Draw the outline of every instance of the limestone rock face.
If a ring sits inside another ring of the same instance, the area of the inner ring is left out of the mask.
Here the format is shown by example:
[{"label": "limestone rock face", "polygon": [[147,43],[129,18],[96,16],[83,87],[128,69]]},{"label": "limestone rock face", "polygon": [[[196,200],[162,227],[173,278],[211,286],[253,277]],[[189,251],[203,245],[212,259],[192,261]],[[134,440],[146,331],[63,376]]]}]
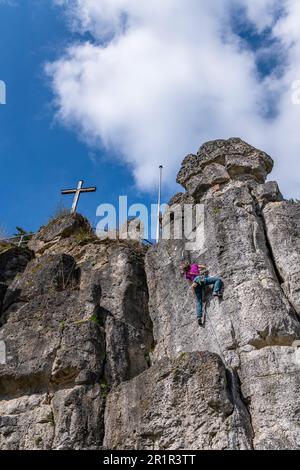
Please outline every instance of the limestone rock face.
[{"label": "limestone rock face", "polygon": [[[196,155],[189,155],[183,162],[177,179],[187,191],[176,194],[170,201],[170,210],[163,216],[163,229],[171,235],[148,249],[138,240],[98,240],[84,217],[67,215],[52,221],[30,241],[30,250],[9,247],[0,253],[0,449],[170,449],[174,450],[223,449],[300,449],[299,417],[300,337],[300,203],[284,200],[276,182],[265,181],[273,166],[273,161],[267,154],[238,139],[211,141],[203,145]],[[210,275],[223,277],[224,287],[222,298],[213,297],[210,286],[205,291],[206,323],[200,328],[196,319],[195,303],[190,286],[180,273],[180,265],[184,261],[208,264]],[[186,204],[192,209],[187,231],[183,233],[180,225],[185,219]]]},{"label": "limestone rock face", "polygon": [[82,216],[78,214],[68,214],[61,217],[54,218],[45,226],[41,227],[41,228],[37,235],[32,238],[28,245],[30,249],[34,251],[37,255],[41,255],[51,250],[51,248],[57,249],[57,243],[60,247],[61,252],[64,246],[69,246],[71,242],[81,241],[81,240],[90,237],[92,232],[89,222]]},{"label": "limestone rock face", "polygon": [[5,296],[7,289],[8,286],[4,283],[0,283],[0,314],[1,314],[3,306],[3,300]]},{"label": "limestone rock face", "polygon": [[217,184],[228,182],[230,179],[243,180],[253,180],[259,183],[264,183],[266,177],[271,171],[273,167],[273,160],[265,153],[255,148],[238,138],[232,138],[227,140],[219,140],[206,143],[201,147],[196,155],[190,154],[184,160],[180,171],[177,177],[177,182],[183,186],[192,196],[199,197],[205,193],[209,188]]},{"label": "limestone rock face", "polygon": [[[143,263],[144,253],[139,244],[104,243],[75,241],[72,237],[68,240],[68,254],[60,251],[60,240],[50,246],[29,263],[23,273],[15,278],[3,293],[4,297],[0,341],[6,345],[6,362],[0,365],[0,449],[96,449],[101,447],[104,435],[104,413],[106,397],[112,387],[124,380],[129,380],[149,367],[149,352],[153,346],[152,325],[148,312],[148,291]],[[67,247],[67,239],[63,239],[63,248]]]},{"label": "limestone rock face", "polygon": [[[149,249],[146,259],[146,267],[150,298],[149,306],[154,328],[154,338],[157,345],[154,352],[154,358],[160,359],[166,355],[173,357],[183,351],[208,350],[233,356],[241,350],[251,347],[259,348],[269,345],[291,345],[300,333],[299,317],[282,288],[277,276],[268,245],[262,217],[256,210],[256,205],[250,190],[246,184],[233,182],[220,191],[202,201],[205,207],[204,236],[203,250],[191,252],[186,250],[186,240],[166,240]],[[209,288],[206,295],[207,326],[203,329],[195,328],[195,304],[191,290],[180,274],[180,263],[188,257],[194,262],[199,262],[209,265],[211,275],[220,275],[224,282],[224,294],[221,300],[212,297]],[[299,251],[293,255],[299,260]]]},{"label": "limestone rock face", "polygon": [[262,349],[253,351],[247,354],[243,353],[241,361],[240,377],[242,385],[242,393],[249,406],[254,434],[254,447],[261,450],[270,449],[299,449],[300,445],[299,424],[299,402],[298,393],[300,385],[300,348],[290,347],[267,347]]},{"label": "limestone rock face", "polygon": [[0,325],[2,321],[3,301],[9,285],[24,271],[29,261],[33,258],[34,254],[30,250],[26,248],[14,247],[8,244],[1,244],[0,249]]},{"label": "limestone rock face", "polygon": [[266,227],[266,232],[274,260],[274,263],[277,269],[282,288],[296,311],[300,312],[300,267],[299,263],[300,243],[300,203],[284,201],[285,202],[277,202],[267,205],[263,211]]},{"label": "limestone rock face", "polygon": [[283,197],[279,189],[277,182],[271,181],[269,181],[264,184],[259,185],[254,189],[253,194],[259,205],[259,206],[263,208],[266,204],[270,202],[274,202],[283,201]]},{"label": "limestone rock face", "polygon": [[[296,391],[300,368],[298,349],[300,335],[299,278],[300,252],[299,203],[284,201],[276,182],[265,182],[265,178],[272,168],[272,160],[264,153],[236,139],[206,143],[196,155],[190,155],[184,161],[177,179],[188,191],[177,195],[170,202],[172,207],[178,206],[182,209],[193,200],[195,208],[198,203],[204,207],[204,217],[199,239],[191,251],[185,232],[180,239],[163,240],[157,245],[149,249],[146,258],[146,268],[149,291],[149,306],[156,346],[151,357],[154,365],[167,357],[172,360],[185,352],[206,351],[217,353],[240,385],[237,394],[246,405],[251,417],[254,449],[275,448],[299,448],[300,433],[296,423],[300,400]],[[195,302],[191,290],[180,274],[180,266],[183,261],[196,262],[208,265],[212,276],[220,275],[224,282],[224,290],[222,299],[212,297],[210,288],[206,288],[206,322],[204,328],[199,328],[196,321]],[[164,216],[163,226],[171,225],[171,233],[178,233],[175,225],[183,220],[183,215],[174,219]],[[227,173],[220,181],[220,164]],[[199,228],[194,220],[194,235],[199,234]]]},{"label": "limestone rock face", "polygon": [[26,267],[28,262],[33,258],[33,254],[30,250],[22,248],[16,247],[8,247],[7,249],[3,249],[0,253],[0,282],[3,283],[10,284],[16,276],[24,271]]},{"label": "limestone rock face", "polygon": [[224,365],[217,355],[199,352],[190,354],[185,353],[173,360],[163,360],[152,367],[131,381],[123,384],[116,388],[109,396],[106,408],[105,419],[107,431],[105,436],[104,445],[106,449],[146,449],[150,450],[163,449],[252,449],[250,418],[243,405],[234,403]]},{"label": "limestone rock face", "polygon": [[73,257],[63,254],[61,255],[49,255],[42,258],[32,260],[26,268],[24,275],[17,278],[12,282],[8,290],[6,298],[6,304],[12,303],[17,300],[26,301],[34,299],[38,296],[52,292],[58,292],[62,291],[67,287],[75,287],[78,282],[79,271],[76,267],[76,263]]}]

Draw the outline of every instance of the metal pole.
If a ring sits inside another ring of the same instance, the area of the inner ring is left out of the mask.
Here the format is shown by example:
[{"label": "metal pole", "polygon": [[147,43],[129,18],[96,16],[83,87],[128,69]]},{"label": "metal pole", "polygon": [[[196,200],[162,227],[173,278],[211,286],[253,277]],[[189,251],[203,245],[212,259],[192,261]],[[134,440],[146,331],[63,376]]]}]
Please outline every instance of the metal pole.
[{"label": "metal pole", "polygon": [[156,240],[157,244],[159,242],[160,236],[160,214],[161,200],[161,196],[162,178],[162,171],[163,167],[161,164],[159,167],[159,182],[158,201],[158,206],[157,221]]},{"label": "metal pole", "polygon": [[74,200],[71,211],[71,214],[75,214],[77,209],[79,199],[81,191],[81,190],[83,186],[84,181],[82,180],[80,180],[78,184],[77,190],[75,194]]}]

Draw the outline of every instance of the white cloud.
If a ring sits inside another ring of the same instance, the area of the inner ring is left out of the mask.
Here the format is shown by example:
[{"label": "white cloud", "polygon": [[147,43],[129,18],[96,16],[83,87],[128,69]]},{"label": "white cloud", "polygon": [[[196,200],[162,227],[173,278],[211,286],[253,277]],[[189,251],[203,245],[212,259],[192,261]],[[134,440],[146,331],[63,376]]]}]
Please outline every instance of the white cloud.
[{"label": "white cloud", "polygon": [[[186,154],[197,150],[198,146],[206,140],[239,136],[269,152],[277,161],[277,175],[286,194],[300,194],[300,166],[298,156],[300,106],[292,105],[292,82],[300,78],[300,37],[297,28],[300,19],[299,0],[287,0],[279,3],[286,7],[286,16],[277,18],[278,0],[210,0],[154,0],[150,2],[137,0],[54,0],[66,9],[72,27],[82,32],[89,31],[96,41],[72,45],[55,63],[47,66],[56,98],[59,119],[67,126],[74,126],[85,140],[115,150],[122,159],[131,165],[139,188],[150,190],[157,177],[157,167],[161,162],[165,167],[165,176],[170,184],[173,182],[181,161]],[[262,81],[257,73],[255,53],[244,47],[231,30],[229,1],[234,9],[239,4],[246,7],[248,17],[259,31],[271,26],[285,54],[287,66],[283,75],[275,74]],[[278,116],[271,121],[264,118],[262,110],[271,96],[277,96]]]},{"label": "white cloud", "polygon": [[17,6],[17,1],[15,0],[0,0],[0,6],[2,5],[9,6],[13,6],[13,7]]},{"label": "white cloud", "polygon": [[273,26],[280,8],[284,2],[276,0],[236,0],[235,2],[237,6],[240,5],[245,6],[247,12],[247,16],[250,21],[255,25],[258,31],[262,31],[266,28]]}]

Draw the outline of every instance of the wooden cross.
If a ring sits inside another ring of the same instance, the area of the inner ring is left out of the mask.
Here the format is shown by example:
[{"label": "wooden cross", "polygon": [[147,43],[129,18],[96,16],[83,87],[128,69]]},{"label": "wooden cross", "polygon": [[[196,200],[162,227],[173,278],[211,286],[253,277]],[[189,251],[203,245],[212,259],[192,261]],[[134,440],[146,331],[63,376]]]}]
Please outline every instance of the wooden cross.
[{"label": "wooden cross", "polygon": [[71,211],[71,215],[76,213],[79,200],[81,193],[94,192],[98,189],[95,187],[83,188],[84,181],[80,180],[78,184],[77,189],[72,189],[62,190],[61,193],[62,195],[75,194],[74,199]]}]

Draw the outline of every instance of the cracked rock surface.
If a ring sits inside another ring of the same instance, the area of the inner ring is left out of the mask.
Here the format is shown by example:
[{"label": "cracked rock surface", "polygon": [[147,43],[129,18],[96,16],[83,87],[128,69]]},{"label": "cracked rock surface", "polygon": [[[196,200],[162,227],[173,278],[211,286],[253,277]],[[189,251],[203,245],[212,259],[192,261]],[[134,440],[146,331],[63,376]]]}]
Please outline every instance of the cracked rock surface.
[{"label": "cracked rock surface", "polygon": [[[5,345],[6,361],[0,360],[0,449],[300,449],[299,409],[300,341],[300,203],[284,200],[276,181],[265,181],[273,166],[273,160],[267,154],[236,138],[209,142],[184,159],[177,180],[187,191],[176,195],[170,200],[171,209],[164,217],[162,226],[174,234],[183,214],[172,216],[172,211],[183,210],[185,204],[192,206],[195,213],[198,203],[204,207],[203,225],[195,219],[189,234],[201,233],[200,240],[174,239],[163,240],[148,249],[136,241],[96,240],[87,221],[81,216],[65,216],[51,222],[32,239],[29,249],[0,246],[0,345]],[[179,268],[183,260],[209,265],[210,275],[220,275],[225,283],[222,299],[212,297],[210,287],[206,291],[206,322],[203,328],[198,327],[192,293]]]},{"label": "cracked rock surface", "polygon": [[[52,244],[44,227],[41,232],[44,240],[48,236],[48,249],[37,249],[35,258],[29,261],[24,272],[15,277],[5,289],[1,314],[0,341],[6,345],[6,363],[0,364],[0,449],[98,449],[102,446],[104,435],[104,414],[106,398],[112,387],[139,374],[149,367],[149,354],[153,345],[152,324],[148,311],[148,291],[144,267],[144,249],[138,244],[100,243],[96,240],[91,241],[89,232],[85,241],[76,239],[76,232]],[[76,231],[83,218],[75,216],[77,223],[71,224],[68,216],[68,224],[53,222],[56,227],[74,226]],[[35,242],[39,248],[38,235]],[[85,220],[82,229],[86,227]]]}]

